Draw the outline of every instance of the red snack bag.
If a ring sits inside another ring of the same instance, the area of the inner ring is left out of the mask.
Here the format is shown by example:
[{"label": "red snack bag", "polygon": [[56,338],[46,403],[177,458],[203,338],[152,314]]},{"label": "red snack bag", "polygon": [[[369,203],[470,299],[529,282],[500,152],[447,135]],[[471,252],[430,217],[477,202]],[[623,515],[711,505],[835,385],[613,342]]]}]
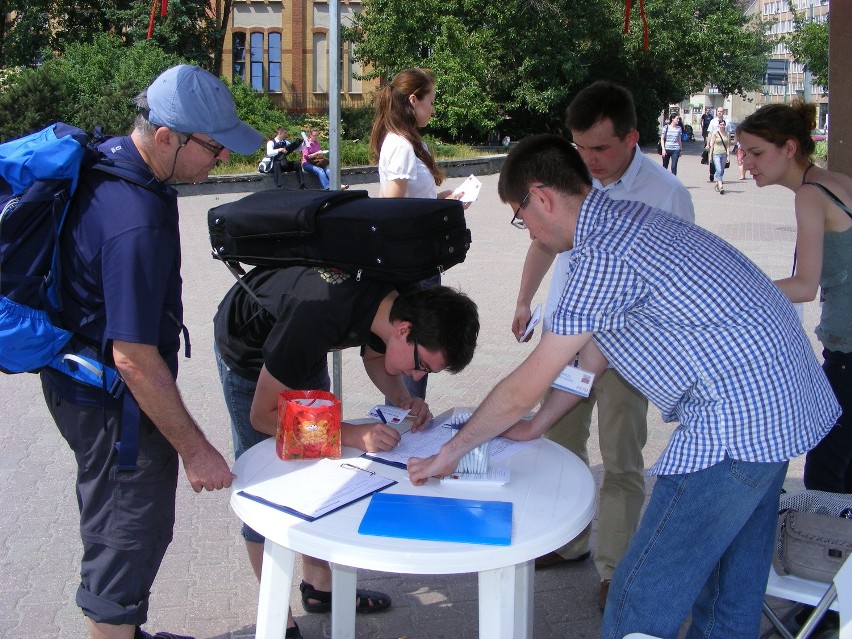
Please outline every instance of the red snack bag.
[{"label": "red snack bag", "polygon": [[341,458],[341,401],[328,391],[316,390],[307,391],[283,391],[279,394],[278,405],[278,425],[276,437],[276,451],[281,460],[307,460],[325,458]]}]

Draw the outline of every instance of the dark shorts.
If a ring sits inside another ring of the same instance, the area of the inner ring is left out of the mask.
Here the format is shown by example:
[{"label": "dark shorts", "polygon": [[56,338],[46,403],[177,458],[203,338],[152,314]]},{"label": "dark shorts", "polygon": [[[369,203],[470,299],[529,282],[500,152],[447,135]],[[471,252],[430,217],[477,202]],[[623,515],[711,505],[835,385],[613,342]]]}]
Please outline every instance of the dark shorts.
[{"label": "dark shorts", "polygon": [[[245,378],[228,367],[214,344],[214,352],[227,408],[230,418],[235,460],[253,446],[269,438],[269,436],[254,429],[250,420],[250,412],[256,387],[258,381]],[[307,379],[301,386],[305,387],[325,390],[330,390],[330,381],[327,368],[320,370],[313,378]],[[246,541],[254,543],[264,543],[265,538],[247,525],[243,524],[241,534]]]},{"label": "dark shorts", "polygon": [[60,431],[75,454],[78,470],[76,489],[80,514],[80,528],[84,551],[81,566],[81,582],[75,599],[86,616],[97,623],[141,625],[147,620],[148,599],[153,582],[173,534],[178,463],[176,451],[143,414],[140,426],[138,468],[134,471],[119,472],[115,465],[115,444],[119,435],[119,410],[107,409],[105,423],[103,406],[98,402],[74,403],[62,398],[43,374],[42,385],[47,405]]}]

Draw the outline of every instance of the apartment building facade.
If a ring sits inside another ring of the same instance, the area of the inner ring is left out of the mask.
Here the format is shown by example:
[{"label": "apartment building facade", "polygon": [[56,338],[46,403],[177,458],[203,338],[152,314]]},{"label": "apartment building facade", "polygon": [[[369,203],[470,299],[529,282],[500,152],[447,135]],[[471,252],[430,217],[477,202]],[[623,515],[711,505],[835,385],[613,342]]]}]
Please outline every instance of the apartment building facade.
[{"label": "apartment building facade", "polygon": [[737,96],[724,96],[714,87],[707,87],[703,93],[694,95],[680,104],[671,106],[682,114],[685,122],[696,128],[705,107],[710,107],[715,114],[716,107],[723,106],[727,121],[738,122],[765,104],[789,102],[796,98],[805,99],[817,105],[817,127],[826,128],[829,110],[828,88],[815,85],[801,63],[795,61],[788,47],[780,40],[794,31],[795,27],[793,14],[790,10],[790,2],[795,8],[797,13],[804,16],[807,21],[827,22],[829,14],[829,0],[754,0],[746,10],[746,14],[758,14],[767,25],[767,33],[777,41],[768,59],[786,62],[787,82],[764,85],[762,91],[752,92],[745,97]]}]

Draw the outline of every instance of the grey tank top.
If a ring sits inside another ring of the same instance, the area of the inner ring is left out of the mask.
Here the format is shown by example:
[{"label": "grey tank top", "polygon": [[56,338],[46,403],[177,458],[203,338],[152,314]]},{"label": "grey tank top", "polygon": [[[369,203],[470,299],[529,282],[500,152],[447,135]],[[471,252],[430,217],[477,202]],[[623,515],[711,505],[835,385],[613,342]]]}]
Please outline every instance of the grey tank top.
[{"label": "grey tank top", "polygon": [[[852,352],[852,227],[843,232],[828,232],[824,233],[823,260],[820,280],[822,309],[820,322],[815,331],[817,337],[826,349],[847,353]],[[852,212],[837,196],[824,186],[813,182],[805,182],[818,187],[839,207],[852,217]]]}]

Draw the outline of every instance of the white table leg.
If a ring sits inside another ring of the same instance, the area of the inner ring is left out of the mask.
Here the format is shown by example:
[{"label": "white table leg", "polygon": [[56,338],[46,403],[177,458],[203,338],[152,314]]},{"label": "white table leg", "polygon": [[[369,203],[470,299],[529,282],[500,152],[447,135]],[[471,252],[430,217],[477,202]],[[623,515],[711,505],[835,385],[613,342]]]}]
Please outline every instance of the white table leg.
[{"label": "white table leg", "polygon": [[264,549],[256,628],[256,639],[285,639],[290,596],[296,553],[267,539],[264,544]]},{"label": "white table leg", "polygon": [[332,598],[331,627],[332,639],[355,639],[355,616],[357,573],[357,568],[331,563],[332,575]]},{"label": "white table leg", "polygon": [[532,637],[534,576],[533,562],[529,561],[518,565],[479,572],[479,639],[526,639]]}]

